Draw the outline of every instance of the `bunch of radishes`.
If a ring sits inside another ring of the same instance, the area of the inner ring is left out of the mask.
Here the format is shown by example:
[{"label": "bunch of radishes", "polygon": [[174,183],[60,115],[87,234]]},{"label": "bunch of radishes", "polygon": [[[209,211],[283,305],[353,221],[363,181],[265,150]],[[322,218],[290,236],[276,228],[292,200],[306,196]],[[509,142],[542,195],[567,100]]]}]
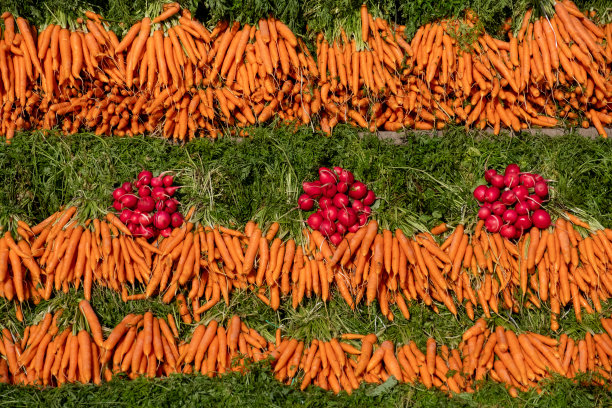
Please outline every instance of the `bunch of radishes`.
[{"label": "bunch of radishes", "polygon": [[492,233],[498,233],[509,239],[518,238],[533,226],[543,230],[551,225],[551,218],[548,212],[541,208],[543,203],[548,197],[548,184],[541,175],[527,172],[521,173],[519,166],[515,164],[511,164],[506,167],[504,174],[498,174],[495,169],[489,169],[485,171],[485,179],[489,185],[480,185],[473,192],[474,197],[482,204],[478,212],[478,217],[485,221],[485,228]]},{"label": "bunch of radishes", "polygon": [[324,167],[319,168],[319,179],[312,182],[303,182],[304,193],[298,199],[298,205],[301,210],[310,211],[317,207],[317,211],[309,216],[307,222],[312,229],[320,231],[323,235],[328,237],[333,244],[337,245],[342,241],[342,237],[348,232],[355,232],[366,223],[372,212],[371,207],[377,199],[372,190],[368,190],[367,186],[362,182],[355,180],[354,175],[349,171],[337,166],[332,169]]},{"label": "bunch of radishes", "polygon": [[150,239],[160,234],[165,237],[171,236],[172,228],[180,227],[184,221],[184,216],[178,211],[179,201],[172,197],[180,187],[174,185],[174,176],[162,173],[154,178],[152,171],[144,170],[139,173],[136,181],[132,183],[126,182],[114,190],[112,194],[114,201],[113,206],[119,213],[120,220],[125,224],[134,236],[140,236]]}]

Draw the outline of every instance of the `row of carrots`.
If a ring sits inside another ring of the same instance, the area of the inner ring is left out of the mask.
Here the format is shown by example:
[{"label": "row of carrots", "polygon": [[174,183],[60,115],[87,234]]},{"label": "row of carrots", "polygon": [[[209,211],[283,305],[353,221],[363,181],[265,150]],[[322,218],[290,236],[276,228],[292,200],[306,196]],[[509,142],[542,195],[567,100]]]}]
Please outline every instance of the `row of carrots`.
[{"label": "row of carrots", "polygon": [[345,334],[327,341],[314,339],[310,344],[282,336],[279,328],[274,339],[267,339],[233,315],[226,328],[214,320],[196,325],[188,339],[181,339],[172,315],[157,317],[150,311],[142,315],[128,314],[112,331],[104,330],[90,304],[83,299],[78,306],[87,322],[81,330],[72,325],[60,330],[58,319],[63,311],[48,313],[35,325],[27,326],[21,339],[3,328],[0,345],[0,382],[44,386],[58,386],[73,382],[100,384],[123,372],[133,379],[143,375],[151,378],[168,376],[174,373],[199,373],[213,377],[228,372],[246,372],[247,362],[269,360],[276,379],[286,384],[292,384],[297,380],[302,391],[312,384],[335,393],[345,391],[350,394],[364,383],[382,383],[392,376],[400,382],[422,384],[429,389],[433,387],[452,393],[471,392],[478,388],[477,381],[487,378],[505,385],[513,397],[531,388],[539,388],[538,382],[556,373],[571,379],[580,373],[593,373],[593,382],[610,388],[612,349],[612,319],[601,318],[603,333],[588,333],[577,341],[563,334],[557,339],[531,332],[517,333],[500,326],[489,329],[484,319],[479,319],[463,333],[457,348],[450,348],[429,338],[423,351],[414,341],[401,345],[379,340],[375,334]]},{"label": "row of carrots", "polygon": [[583,309],[588,313],[602,310],[601,303],[612,297],[612,229],[595,229],[569,212],[557,219],[553,227],[541,231],[535,227],[516,242],[485,231],[482,220],[469,232],[460,224],[450,232],[444,224],[408,238],[401,229],[380,231],[375,219],[355,233],[349,233],[336,248],[318,231],[303,230],[304,239],[278,238],[279,224],[274,222],[266,231],[251,221],[240,231],[220,226],[208,227],[189,222],[173,231],[170,237],[151,242],[133,237],[116,216],[108,214],[106,220],[95,219],[80,226],[76,218],[77,207],[70,207],[54,214],[39,224],[31,227],[19,220],[16,242],[8,231],[0,240],[0,296],[18,300],[16,312],[20,315],[19,302],[51,299],[53,292],[83,285],[85,298],[89,300],[94,282],[122,294],[124,302],[159,295],[165,304],[177,300],[182,320],[189,324],[223,299],[227,304],[234,289],[253,291],[258,298],[275,310],[280,307],[281,298],[290,299],[295,309],[307,298],[315,297],[328,302],[334,288],[352,309],[364,301],[369,305],[376,300],[383,315],[393,321],[392,304],[408,320],[410,302],[422,302],[436,310],[441,303],[454,314],[462,306],[473,321],[478,306],[487,318],[503,309],[515,312],[524,307],[541,308],[542,304],[550,304],[552,330],[558,330],[557,318],[565,306],[572,305],[577,319],[581,322]]},{"label": "row of carrots", "polygon": [[16,130],[61,128],[65,133],[75,133],[84,128],[108,135],[160,134],[176,140],[188,140],[198,136],[216,137],[229,126],[242,127],[265,123],[277,116],[284,122],[311,124],[330,134],[337,123],[344,122],[372,130],[439,129],[452,122],[483,128],[491,126],[497,134],[502,126],[518,131],[531,126],[552,127],[566,121],[571,125],[595,126],[602,136],[607,136],[604,126],[612,124],[610,72],[612,61],[612,24],[597,26],[570,1],[556,2],[554,17],[534,19],[529,11],[517,36],[509,32],[509,41],[501,41],[481,32],[472,44],[465,44],[462,33],[465,26],[472,30],[478,19],[470,13],[465,20],[446,20],[422,26],[410,43],[404,35],[404,28],[371,16],[364,5],[361,9],[362,32],[349,38],[344,32],[329,44],[322,32],[317,38],[316,55],[311,55],[304,42],[283,23],[273,18],[261,19],[256,26],[221,21],[210,31],[176,3],[167,4],[161,16],[141,19],[120,41],[101,16],[88,11],[72,30],[52,23],[39,32],[22,18],[16,19],[9,13],[1,14],[6,28],[0,40],[1,109],[0,133],[10,140]]}]

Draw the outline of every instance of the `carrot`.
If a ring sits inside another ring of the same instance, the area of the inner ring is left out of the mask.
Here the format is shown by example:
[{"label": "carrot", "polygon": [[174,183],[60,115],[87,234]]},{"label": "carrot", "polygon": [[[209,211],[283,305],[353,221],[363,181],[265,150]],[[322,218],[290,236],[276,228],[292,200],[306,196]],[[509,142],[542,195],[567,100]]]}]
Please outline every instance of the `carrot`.
[{"label": "carrot", "polygon": [[174,3],[174,5],[166,9],[158,16],[153,19],[151,23],[154,24],[159,23],[168,19],[173,16],[180,10],[180,5],[179,7],[178,3]]}]

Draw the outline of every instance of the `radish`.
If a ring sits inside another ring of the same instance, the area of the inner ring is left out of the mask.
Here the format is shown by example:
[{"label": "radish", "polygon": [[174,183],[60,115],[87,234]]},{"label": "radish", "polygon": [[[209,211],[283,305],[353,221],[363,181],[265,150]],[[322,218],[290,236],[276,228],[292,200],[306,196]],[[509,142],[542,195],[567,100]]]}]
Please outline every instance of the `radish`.
[{"label": "radish", "polygon": [[323,220],[320,226],[319,230],[323,235],[328,237],[335,233],[336,229],[335,225],[332,221],[328,220]]},{"label": "radish", "polygon": [[519,177],[518,173],[509,173],[504,176],[504,185],[507,187],[512,189],[518,185],[519,181]]},{"label": "radish", "polygon": [[129,222],[133,223],[138,225],[140,222],[140,215],[142,214],[140,211],[136,210],[134,211],[133,211],[130,217]]},{"label": "radish", "polygon": [[150,196],[151,192],[151,188],[148,186],[141,186],[138,190],[138,195],[141,197]]},{"label": "radish", "polygon": [[318,201],[318,202],[320,209],[325,209],[333,205],[332,199],[327,197],[321,197]]},{"label": "radish", "polygon": [[314,207],[315,202],[309,195],[304,193],[298,198],[298,206],[301,210],[305,211],[309,211],[313,209]]},{"label": "radish", "polygon": [[128,222],[131,216],[132,212],[130,209],[123,209],[119,217],[120,221],[125,224]]},{"label": "radish", "polygon": [[151,180],[153,176],[152,172],[151,172],[147,170],[144,170],[140,172],[137,178],[142,184],[146,185],[150,184]]},{"label": "radish", "polygon": [[354,200],[351,206],[352,209],[357,213],[362,213],[364,206],[362,201],[358,200]]},{"label": "radish", "polygon": [[534,211],[540,209],[543,201],[539,196],[535,195],[531,195],[527,198],[526,202],[528,206],[529,210]]},{"label": "radish", "polygon": [[516,202],[517,198],[513,191],[511,190],[506,190],[502,192],[501,196],[501,200],[504,204],[508,206],[513,204]]},{"label": "radish", "polygon": [[327,197],[331,198],[335,196],[337,192],[336,185],[334,184],[329,184],[324,187],[323,188],[323,194],[326,198]]},{"label": "radish", "polygon": [[153,228],[149,227],[145,227],[141,226],[140,229],[140,234],[138,234],[142,236],[146,239],[149,239],[154,237],[155,235]]},{"label": "radish", "polygon": [[318,171],[319,175],[319,179],[320,181],[323,185],[334,184],[337,182],[336,177],[334,173],[331,169],[324,167],[320,167]]},{"label": "radish", "polygon": [[151,194],[154,200],[162,200],[166,198],[166,190],[162,187],[154,187]]},{"label": "radish", "polygon": [[320,184],[320,182],[303,182],[302,186],[305,193],[314,198],[317,198],[321,196],[323,192],[323,190]]},{"label": "radish", "polygon": [[344,226],[349,227],[356,223],[357,219],[355,212],[352,208],[342,208],[338,213],[338,218],[339,222],[343,224]]},{"label": "radish", "polygon": [[135,180],[134,184],[133,184],[136,189],[138,189],[144,185],[140,180],[136,181]]},{"label": "radish", "polygon": [[490,215],[485,221],[485,226],[488,231],[492,233],[496,233],[500,230],[502,223],[502,218],[496,215]]},{"label": "radish", "polygon": [[166,229],[170,224],[171,222],[171,215],[164,211],[157,211],[153,218],[154,226],[159,229],[162,230]]},{"label": "radish", "polygon": [[526,203],[524,202],[518,202],[515,206],[514,208],[518,215],[526,215],[529,213],[529,209]]},{"label": "radish", "polygon": [[131,234],[134,235],[136,234],[136,229],[138,226],[139,225],[129,222],[126,224]]},{"label": "radish", "polygon": [[517,174],[517,176],[520,172],[520,167],[516,164],[512,163],[507,166],[505,170],[504,175],[513,174]]},{"label": "radish", "polygon": [[491,181],[492,176],[493,176],[497,174],[497,173],[495,169],[487,169],[484,174],[485,179],[489,184]]},{"label": "radish", "polygon": [[518,217],[518,213],[514,210],[512,209],[508,209],[503,213],[502,217],[503,221],[507,223],[508,224],[514,224],[516,221]]},{"label": "radish", "polygon": [[544,181],[544,178],[539,174],[534,174],[534,179],[536,183],[540,181]]},{"label": "radish", "polygon": [[364,205],[362,212],[362,214],[366,214],[364,215],[369,216],[372,214],[372,210],[370,206]]},{"label": "radish", "polygon": [[350,204],[349,198],[346,194],[339,193],[334,196],[332,201],[334,206],[336,206],[338,209],[346,207]]},{"label": "radish", "polygon": [[363,213],[358,215],[358,226],[360,227],[364,226],[367,223],[368,217],[369,216]]},{"label": "radish", "polygon": [[551,220],[550,216],[547,211],[540,209],[536,209],[533,213],[532,217],[533,225],[538,228],[540,229],[544,229],[548,228],[551,224]]},{"label": "radish", "polygon": [[527,215],[519,215],[519,216],[514,224],[515,227],[520,230],[525,230],[529,229],[532,225],[531,221]]},{"label": "radish", "polygon": [[486,220],[492,213],[491,209],[487,207],[481,207],[478,212],[478,217],[483,220]]},{"label": "radish", "polygon": [[521,202],[526,200],[528,198],[529,194],[528,188],[522,185],[519,185],[512,189],[512,191],[515,195],[517,199],[517,200]]},{"label": "radish", "polygon": [[335,221],[337,218],[339,213],[337,208],[333,206],[331,206],[323,210],[323,218],[331,221]]},{"label": "radish", "polygon": [[334,166],[333,168],[334,172],[337,176],[339,176],[343,170],[342,167],[338,166]]},{"label": "radish", "polygon": [[117,188],[113,191],[112,195],[115,200],[118,200],[126,194],[127,194],[127,191],[121,187],[118,188]]},{"label": "radish", "polygon": [[124,194],[126,195],[122,196],[120,200],[123,205],[128,208],[132,209],[136,208],[137,202],[138,204],[138,199],[135,195],[131,194]]},{"label": "radish", "polygon": [[355,233],[360,229],[360,225],[356,224],[352,225],[352,226],[348,228],[348,231],[351,233]]},{"label": "radish", "polygon": [[164,210],[165,206],[165,202],[164,200],[160,200],[155,203],[155,207],[156,211],[160,211]]},{"label": "radish", "polygon": [[353,198],[354,199],[361,199],[366,196],[367,192],[367,186],[363,183],[359,181],[355,181],[351,186],[349,190],[349,197]]},{"label": "radish", "polygon": [[121,211],[123,208],[123,204],[118,200],[114,200],[113,204],[113,208],[117,211]]},{"label": "radish", "polygon": [[159,177],[154,177],[151,179],[151,183],[150,183],[152,187],[163,187],[163,183],[162,178],[158,176]]},{"label": "radish", "polygon": [[139,223],[144,226],[148,226],[149,225],[153,222],[153,218],[150,214],[146,213],[141,213],[139,219]]},{"label": "radish", "polygon": [[165,205],[164,210],[171,214],[175,213],[178,209],[178,204],[179,204],[177,200],[173,198],[170,199],[166,200],[165,201]]},{"label": "radish", "polygon": [[171,237],[170,236],[172,232],[172,229],[170,228],[166,228],[162,230],[161,229],[160,234],[165,238]]},{"label": "radish", "polygon": [[133,188],[132,183],[128,182],[124,182],[122,185],[122,189],[129,193],[133,191]]},{"label": "radish", "polygon": [[150,196],[141,197],[138,201],[137,207],[139,211],[144,212],[148,212],[146,213],[153,211],[155,208],[155,203],[154,199]]},{"label": "radish", "polygon": [[165,187],[170,187],[173,183],[174,179],[172,175],[167,175],[162,178],[162,182]]},{"label": "radish", "polygon": [[548,194],[548,186],[546,182],[542,180],[535,183],[534,190],[535,194],[541,198],[545,198]]},{"label": "radish", "polygon": [[486,189],[485,194],[485,201],[492,203],[496,201],[500,196],[500,192],[499,188],[495,187],[490,187]]},{"label": "radish", "polygon": [[350,185],[354,183],[355,179],[353,174],[349,171],[344,169],[339,173],[338,177],[339,181],[344,182]]},{"label": "radish", "polygon": [[492,204],[492,212],[497,215],[501,216],[506,210],[506,206],[502,203],[499,201],[497,201]]},{"label": "radish", "polygon": [[319,230],[320,226],[323,221],[323,217],[319,214],[317,213],[313,213],[308,217],[307,222],[310,228],[314,230]]},{"label": "radish", "polygon": [[338,222],[335,223],[336,227],[336,230],[340,235],[344,236],[348,230],[347,229],[344,225]]},{"label": "radish", "polygon": [[376,201],[376,197],[375,193],[371,190],[368,190],[365,197],[363,199],[363,204],[369,206],[371,206]]},{"label": "radish", "polygon": [[342,236],[340,233],[336,232],[330,236],[330,241],[336,246],[338,246],[342,241]]},{"label": "radish", "polygon": [[180,187],[181,186],[171,186],[165,188],[165,192],[168,196],[172,197]]},{"label": "radish", "polygon": [[527,188],[533,188],[535,185],[536,181],[534,175],[530,173],[524,173],[520,175],[520,183],[526,187]]},{"label": "radish", "polygon": [[514,238],[514,237],[516,233],[516,229],[514,225],[510,225],[506,224],[501,227],[500,231],[500,235],[505,238],[510,239]]},{"label": "radish", "polygon": [[171,215],[171,224],[173,228],[175,228],[180,227],[183,223],[184,219],[181,213],[177,212],[176,212]]},{"label": "radish", "polygon": [[474,190],[473,194],[474,198],[478,200],[480,202],[484,202],[485,200],[485,194],[487,190],[487,186],[485,185],[480,185]]},{"label": "radish", "polygon": [[499,188],[504,188],[505,184],[504,183],[504,176],[500,174],[496,174],[491,177],[491,181],[490,182],[492,186]]},{"label": "radish", "polygon": [[339,182],[338,182],[336,186],[337,192],[341,193],[345,193],[348,191],[349,187],[349,185],[345,182],[341,182],[343,181]]}]

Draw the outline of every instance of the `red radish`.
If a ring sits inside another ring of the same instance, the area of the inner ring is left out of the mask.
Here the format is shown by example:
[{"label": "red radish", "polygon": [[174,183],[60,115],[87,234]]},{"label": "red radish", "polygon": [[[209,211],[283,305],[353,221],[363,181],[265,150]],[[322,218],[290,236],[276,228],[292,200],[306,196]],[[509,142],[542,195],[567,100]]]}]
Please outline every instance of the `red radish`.
[{"label": "red radish", "polygon": [[332,221],[328,220],[323,220],[320,226],[319,230],[323,235],[328,237],[335,233],[336,229],[335,225]]},{"label": "red radish", "polygon": [[340,193],[339,193],[334,196],[332,201],[334,206],[335,206],[340,209],[341,208],[347,207],[350,203],[349,197],[347,195]]},{"label": "red radish", "polygon": [[497,215],[501,216],[506,210],[506,206],[502,203],[499,201],[497,201],[492,204],[492,212]]},{"label": "red radish", "polygon": [[511,190],[506,190],[502,192],[501,196],[501,200],[506,206],[511,205],[515,203],[517,199],[517,198],[513,191]]},{"label": "red radish", "polygon": [[167,197],[166,190],[162,187],[154,187],[152,191],[151,196],[156,200],[162,200]]},{"label": "red radish", "polygon": [[485,194],[485,201],[492,203],[496,201],[500,196],[500,190],[496,187],[490,187],[486,189]]},{"label": "red radish", "polygon": [[162,230],[161,229],[160,233],[163,237],[167,238],[170,237],[171,233],[172,233],[172,229],[170,228],[166,228]]},{"label": "red radish", "polygon": [[177,212],[176,212],[171,215],[171,224],[173,228],[175,228],[180,227],[183,223],[184,219],[181,213]]},{"label": "red radish", "polygon": [[127,223],[131,216],[132,212],[130,209],[123,209],[119,217],[120,221],[125,224]]},{"label": "red radish", "polygon": [[366,195],[363,199],[363,204],[369,206],[371,206],[376,201],[376,197],[375,193],[371,190],[368,190],[367,194]]},{"label": "red radish", "polygon": [[485,179],[489,184],[491,181],[492,176],[493,176],[497,174],[497,173],[495,169],[487,169],[484,174]]},{"label": "red radish", "polygon": [[113,208],[117,211],[121,211],[123,208],[123,204],[118,200],[114,200],[113,204]]},{"label": "red radish", "polygon": [[140,181],[143,185],[147,185],[150,184],[153,174],[149,171],[144,170],[138,174],[138,181]]},{"label": "red radish", "polygon": [[302,186],[305,193],[314,198],[317,198],[321,196],[323,192],[323,188],[321,186],[319,182],[303,182]]},{"label": "red radish", "polygon": [[329,184],[324,187],[323,188],[323,195],[326,197],[332,198],[336,195],[337,191],[336,186],[335,184]]},{"label": "red radish", "polygon": [[364,205],[363,209],[362,210],[362,214],[366,214],[364,215],[369,216],[372,214],[372,210],[370,206]]},{"label": "red radish", "polygon": [[165,205],[164,210],[171,214],[176,212],[178,209],[178,204],[179,204],[177,200],[173,198],[170,198],[172,199],[165,200]]},{"label": "red radish", "polygon": [[508,239],[513,239],[516,233],[516,229],[514,225],[512,225],[506,224],[501,227],[500,231],[500,235]]},{"label": "red radish", "polygon": [[138,190],[138,195],[141,197],[150,196],[151,192],[151,188],[148,186],[141,186]]},{"label": "red radish", "polygon": [[358,215],[358,226],[360,227],[366,224],[368,219],[368,215],[367,215],[363,213]]},{"label": "red radish", "polygon": [[150,183],[152,187],[163,187],[163,183],[162,178],[158,176],[159,177],[154,177],[151,179],[151,183]]},{"label": "red radish", "polygon": [[339,181],[344,182],[350,185],[355,181],[354,175],[349,171],[344,169],[339,173],[338,177]]},{"label": "red radish", "polygon": [[502,223],[502,218],[496,215],[490,215],[485,221],[485,226],[488,231],[492,233],[496,233],[500,230]]},{"label": "red radish", "polygon": [[540,181],[544,181],[544,178],[539,174],[534,174],[534,178],[536,183]]},{"label": "red radish", "polygon": [[527,187],[526,187],[522,185],[519,185],[514,188],[513,189],[512,191],[515,195],[518,201],[525,201],[529,195],[529,191],[528,191]]},{"label": "red radish", "polygon": [[134,224],[139,224],[140,222],[140,215],[142,214],[140,211],[136,210],[137,211],[133,211],[130,217],[129,223],[130,222]]},{"label": "red radish", "polygon": [[354,210],[351,208],[342,208],[338,213],[338,218],[339,222],[343,224],[344,226],[349,227],[354,224],[357,220],[357,217]]},{"label": "red radish", "polygon": [[520,175],[520,183],[527,188],[533,188],[535,185],[536,180],[535,179],[534,175],[530,173],[524,173]]},{"label": "red radish", "polygon": [[355,233],[359,230],[360,226],[359,224],[354,224],[348,228],[348,231],[351,233]]},{"label": "red radish", "polygon": [[521,230],[515,227],[516,232],[514,236],[515,239],[519,239],[522,235],[523,234],[523,230]]},{"label": "red radish", "polygon": [[310,228],[314,230],[319,230],[320,226],[323,221],[323,217],[319,214],[317,213],[313,213],[308,217],[307,222]]},{"label": "red radish", "polygon": [[154,233],[153,229],[150,227],[145,227],[141,226],[138,235],[140,235],[147,239],[153,238],[155,234]]},{"label": "red radish", "polygon": [[518,202],[515,206],[514,208],[518,215],[526,215],[529,213],[529,209],[526,203],[524,202]]},{"label": "red radish", "polygon": [[481,207],[478,212],[478,217],[483,220],[486,220],[492,213],[491,209],[487,207]]},{"label": "red radish", "polygon": [[337,182],[336,177],[334,173],[331,169],[324,167],[320,167],[318,171],[319,175],[319,179],[323,186],[324,185],[330,184],[334,184]]},{"label": "red radish", "polygon": [[504,180],[504,176],[500,174],[496,174],[492,176],[491,175],[491,180],[490,182],[492,186],[499,188],[503,188],[505,187]]},{"label": "red radish", "polygon": [[153,221],[153,216],[150,216],[152,215],[145,213],[141,213],[139,219],[139,223],[144,226],[146,226],[150,225]]},{"label": "red radish", "polygon": [[154,199],[150,196],[141,197],[138,201],[137,207],[139,211],[144,212],[148,212],[146,213],[153,211],[155,208],[155,203]]},{"label": "red radish", "polygon": [[169,226],[171,222],[171,215],[164,211],[159,211],[157,212],[156,212],[153,218],[154,226],[159,229],[163,230]]},{"label": "red radish", "polygon": [[170,187],[173,183],[174,179],[172,175],[167,175],[162,178],[162,182],[165,187]]},{"label": "red radish", "polygon": [[315,202],[314,201],[309,195],[304,193],[298,199],[298,206],[301,210],[305,211],[309,211],[313,209],[314,207]]},{"label": "red radish", "polygon": [[358,200],[354,200],[351,206],[352,209],[357,213],[361,213],[363,210],[364,206],[362,201]]},{"label": "red radish", "polygon": [[528,206],[529,210],[533,211],[537,210],[541,207],[543,200],[538,196],[536,194],[528,196],[526,202]]},{"label": "red radish", "polygon": [[532,223],[528,216],[526,215],[520,215],[514,224],[515,227],[520,230],[526,230],[532,227]]},{"label": "red radish", "polygon": [[514,210],[512,209],[508,209],[503,213],[502,217],[503,221],[509,224],[514,224],[516,221],[518,217],[518,213]]},{"label": "red radish", "polygon": [[318,202],[320,209],[325,209],[333,205],[332,199],[328,197],[321,197],[318,201]]},{"label": "red radish", "polygon": [[363,183],[359,181],[355,181],[351,186],[349,190],[349,196],[354,199],[361,199],[366,196],[367,192],[367,186]]},{"label": "red radish", "polygon": [[123,205],[128,208],[132,209],[136,208],[136,206],[138,202],[138,200],[136,196],[132,194],[124,194],[126,195],[122,196],[120,200]]},{"label": "red radish", "polygon": [[331,221],[335,221],[337,219],[338,215],[338,210],[335,206],[330,206],[323,210],[323,218]]},{"label": "red radish", "polygon": [[346,234],[347,230],[347,228],[342,224],[338,222],[336,222],[336,229],[337,233],[338,233],[343,236]]},{"label": "red radish", "polygon": [[544,181],[537,181],[534,187],[534,190],[535,194],[542,198],[545,198],[548,194],[548,187],[546,182]]},{"label": "red radish", "polygon": [[509,173],[504,176],[504,185],[507,187],[512,189],[518,185],[519,181],[519,177],[518,173]]},{"label": "red radish", "polygon": [[485,195],[487,188],[487,186],[485,185],[480,185],[474,190],[473,194],[474,198],[478,200],[480,202],[484,202],[485,200]]},{"label": "red radish", "polygon": [[338,246],[342,241],[342,236],[340,233],[336,232],[330,236],[330,241],[336,246]]},{"label": "red radish", "polygon": [[169,187],[165,187],[165,192],[168,196],[172,197],[180,187],[181,186],[171,186]]},{"label": "red radish", "polygon": [[513,173],[518,175],[520,172],[520,167],[516,164],[512,163],[507,166],[505,170],[504,175],[507,175]]},{"label": "red radish", "polygon": [[334,169],[334,173],[338,176],[340,175],[343,170],[342,167],[338,166],[334,166],[333,171]]},{"label": "red radish", "polygon": [[160,211],[164,210],[165,206],[165,202],[164,200],[160,200],[156,202],[155,207],[156,211]]},{"label": "red radish", "polygon": [[492,203],[486,202],[484,202],[481,206],[481,207],[485,207],[491,209],[492,209]]},{"label": "red radish", "polygon": [[128,192],[121,187],[118,187],[120,188],[116,188],[113,192],[112,195],[115,200],[118,200],[126,194]]},{"label": "red radish", "polygon": [[533,225],[538,228],[540,229],[544,229],[548,228],[551,224],[551,220],[550,216],[547,211],[540,209],[536,209],[533,213],[532,217]]},{"label": "red radish", "polygon": [[136,229],[138,226],[139,225],[129,222],[126,224],[131,234],[134,235],[136,234]]},{"label": "red radish", "polygon": [[129,193],[133,191],[133,188],[132,183],[128,182],[124,182],[122,185],[122,189]]},{"label": "red radish", "polygon": [[140,180],[137,181],[133,183],[135,184],[133,184],[136,189],[138,189],[144,185]]},{"label": "red radish", "polygon": [[337,192],[341,193],[345,193],[348,191],[349,187],[349,186],[347,183],[343,182],[338,182],[336,186]]}]

